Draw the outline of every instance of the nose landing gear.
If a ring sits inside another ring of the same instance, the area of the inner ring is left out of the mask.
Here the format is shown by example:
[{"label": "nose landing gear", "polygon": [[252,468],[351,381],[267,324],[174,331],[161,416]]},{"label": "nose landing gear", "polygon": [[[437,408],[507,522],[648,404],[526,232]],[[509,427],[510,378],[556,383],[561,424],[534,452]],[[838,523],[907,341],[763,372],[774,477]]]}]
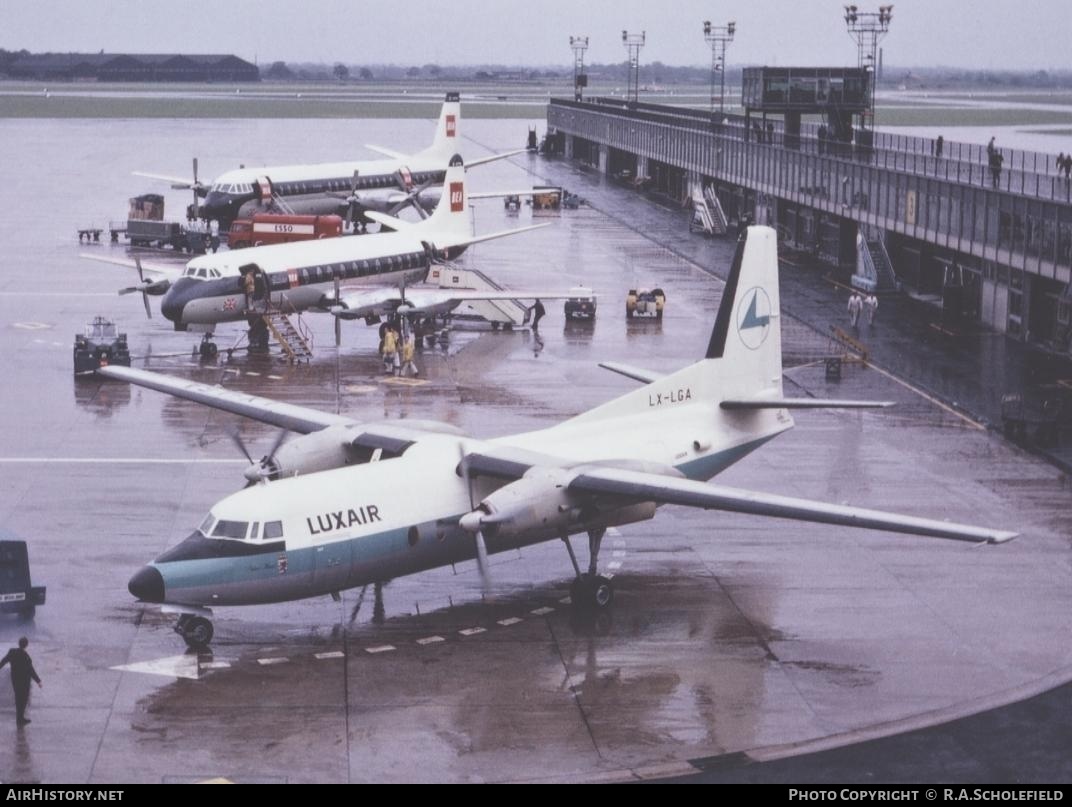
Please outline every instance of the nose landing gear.
[{"label": "nose landing gear", "polygon": [[174,629],[186,642],[191,649],[202,649],[208,646],[214,634],[212,622],[204,617],[191,614],[181,614]]}]

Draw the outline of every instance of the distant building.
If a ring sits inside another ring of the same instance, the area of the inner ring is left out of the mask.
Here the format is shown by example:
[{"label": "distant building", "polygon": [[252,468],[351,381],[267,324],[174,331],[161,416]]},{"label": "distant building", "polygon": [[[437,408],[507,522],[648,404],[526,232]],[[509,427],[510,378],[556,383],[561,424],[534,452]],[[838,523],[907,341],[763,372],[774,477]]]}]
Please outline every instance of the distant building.
[{"label": "distant building", "polygon": [[233,55],[137,54],[115,54],[45,53],[22,55],[12,61],[7,68],[8,75],[13,78],[40,80],[123,82],[244,82],[261,80],[257,66]]}]

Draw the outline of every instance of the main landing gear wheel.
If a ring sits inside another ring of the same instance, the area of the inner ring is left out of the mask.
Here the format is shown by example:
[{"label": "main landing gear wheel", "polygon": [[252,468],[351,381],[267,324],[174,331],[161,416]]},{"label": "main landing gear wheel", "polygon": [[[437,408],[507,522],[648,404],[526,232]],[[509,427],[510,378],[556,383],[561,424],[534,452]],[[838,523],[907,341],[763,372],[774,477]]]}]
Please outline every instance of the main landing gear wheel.
[{"label": "main landing gear wheel", "polygon": [[183,613],[175,627],[175,631],[181,635],[191,649],[203,649],[209,645],[214,633],[211,621],[203,617]]},{"label": "main landing gear wheel", "polygon": [[576,607],[598,611],[610,608],[614,599],[614,591],[612,581],[600,575],[584,574],[571,584],[570,594],[572,602]]}]

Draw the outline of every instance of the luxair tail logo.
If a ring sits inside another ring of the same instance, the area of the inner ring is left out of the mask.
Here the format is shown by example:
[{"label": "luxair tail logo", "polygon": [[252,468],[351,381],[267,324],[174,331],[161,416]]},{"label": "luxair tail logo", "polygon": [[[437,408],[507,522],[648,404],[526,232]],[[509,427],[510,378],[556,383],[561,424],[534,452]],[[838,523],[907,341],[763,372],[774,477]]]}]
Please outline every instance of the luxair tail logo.
[{"label": "luxair tail logo", "polygon": [[452,138],[456,136],[456,116],[449,114],[446,117],[446,136]]},{"label": "luxair tail logo", "polygon": [[746,292],[738,309],[737,328],[741,340],[746,347],[752,350],[758,349],[764,342],[770,330],[770,319],[772,311],[771,303],[765,291],[759,287],[754,287]]},{"label": "luxair tail logo", "polygon": [[463,201],[464,194],[463,191],[463,183],[459,182],[452,182],[450,185],[450,208],[451,212],[462,212],[464,208]]}]

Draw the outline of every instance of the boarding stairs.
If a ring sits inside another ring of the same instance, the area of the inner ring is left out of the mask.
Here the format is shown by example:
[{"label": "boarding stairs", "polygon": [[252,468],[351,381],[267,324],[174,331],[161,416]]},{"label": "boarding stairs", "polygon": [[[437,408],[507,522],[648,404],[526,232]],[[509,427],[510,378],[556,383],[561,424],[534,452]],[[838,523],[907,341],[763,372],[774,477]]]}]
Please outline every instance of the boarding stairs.
[{"label": "boarding stairs", "polygon": [[728,220],[712,186],[703,187],[698,184],[694,184],[691,191],[691,200],[693,208],[693,219],[690,225],[690,230],[698,229],[706,235],[725,235],[728,230]]},{"label": "boarding stairs", "polygon": [[313,341],[312,334],[302,321],[300,313],[296,314],[293,321],[283,310],[272,308],[262,318],[269,331],[282,348],[290,363],[308,362],[313,356]]},{"label": "boarding stairs", "polygon": [[[483,319],[491,323],[493,328],[503,327],[510,329],[524,325],[528,319],[528,308],[517,300],[481,300],[461,303],[451,314],[452,319],[469,320]],[[427,278],[428,282],[443,288],[504,291],[504,288],[478,269],[465,269],[451,262],[437,261],[431,266]]]},{"label": "boarding stairs", "polygon": [[896,276],[891,260],[882,237],[870,228],[861,225],[857,238],[857,268],[851,280],[852,287],[871,293],[886,293],[900,291],[900,283]]}]

